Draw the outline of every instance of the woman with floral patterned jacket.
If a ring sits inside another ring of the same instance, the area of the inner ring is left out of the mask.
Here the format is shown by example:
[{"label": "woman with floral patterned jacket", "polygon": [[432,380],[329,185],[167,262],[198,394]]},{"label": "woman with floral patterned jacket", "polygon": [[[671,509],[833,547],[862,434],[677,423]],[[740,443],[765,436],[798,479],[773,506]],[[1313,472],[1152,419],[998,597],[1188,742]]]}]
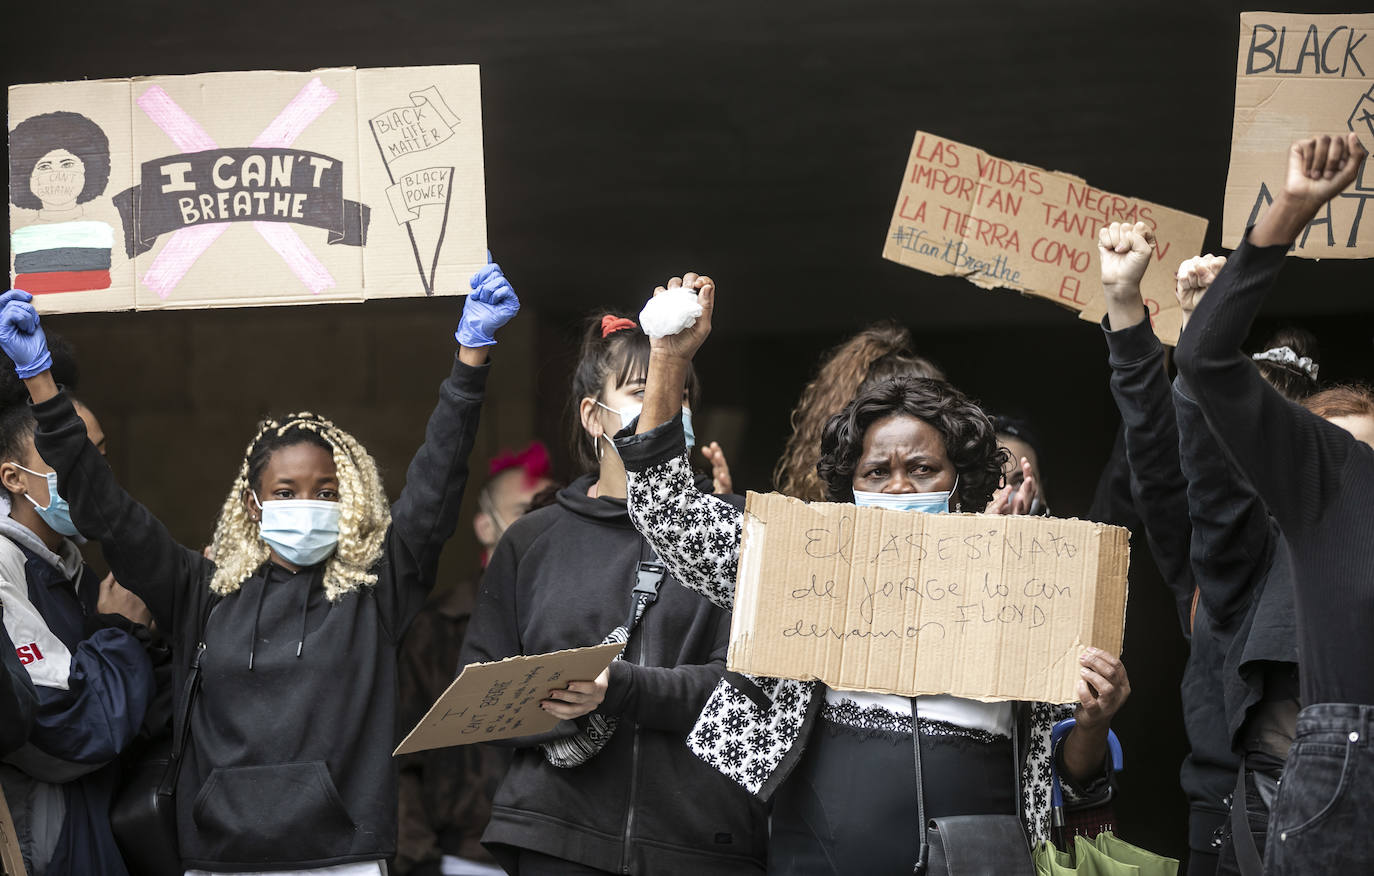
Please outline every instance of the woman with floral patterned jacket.
[{"label": "woman with floral patterned jacket", "polygon": [[[1070,800],[1107,793],[1106,753],[1109,722],[1129,694],[1128,676],[1119,659],[1091,648],[1082,658],[1077,706],[1045,703],[983,703],[947,696],[913,698],[834,690],[819,683],[728,674],[712,695],[687,743],[697,755],[752,793],[773,802],[768,871],[776,873],[911,873],[921,837],[911,728],[917,713],[926,817],[1019,813],[1032,843],[1048,836],[1052,763]],[[825,429],[818,469],[831,500],[928,511],[986,507],[1001,478],[1003,453],[985,413],[944,381],[895,377],[859,394]],[[682,391],[691,360],[709,332],[716,288],[710,278],[690,273],[667,284],[695,291],[703,312],[693,325],[672,336],[654,338],[641,416],[615,442],[626,468],[631,518],[680,582],[724,608],[732,608],[742,528],[742,512],[694,489],[680,418]],[[1079,721],[1052,753],[1049,732],[1057,721],[1072,715]]]}]

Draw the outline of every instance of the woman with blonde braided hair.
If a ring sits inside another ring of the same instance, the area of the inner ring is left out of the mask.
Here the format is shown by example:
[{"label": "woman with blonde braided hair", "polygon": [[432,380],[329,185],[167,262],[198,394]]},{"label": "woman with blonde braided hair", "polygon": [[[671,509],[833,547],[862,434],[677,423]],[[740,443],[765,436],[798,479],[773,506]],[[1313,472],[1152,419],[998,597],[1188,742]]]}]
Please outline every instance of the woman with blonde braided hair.
[{"label": "woman with blonde braided hair", "polygon": [[240,471],[221,511],[211,550],[218,564],[210,586],[220,596],[238,591],[241,582],[269,558],[270,548],[260,535],[257,510],[245,505],[243,499],[275,450],[301,442],[314,443],[331,455],[339,482],[339,544],[325,564],[323,583],[326,596],[332,601],[362,585],[376,584],[377,575],[369,571],[381,555],[384,537],[392,517],[374,460],[355,439],[328,420],[307,412],[291,414],[282,422],[264,419],[246,452]]},{"label": "woman with blonde braided hair", "polygon": [[355,439],[326,419],[306,412],[260,423],[224,504],[214,536],[212,560],[177,543],[162,523],[121,488],[88,437],[69,396],[53,381],[46,341],[27,293],[13,290],[0,297],[0,347],[14,360],[33,400],[37,449],[54,468],[77,530],[100,543],[119,582],[142,598],[172,644],[178,698],[173,733],[183,745],[174,791],[180,864],[183,873],[328,874],[332,876],[380,876],[395,850],[397,790],[391,751],[395,733],[397,652],[402,635],[433,587],[440,550],[457,524],[495,331],[517,313],[519,302],[497,265],[489,264],[474,276],[457,332],[458,352],[396,504],[388,506],[375,463]]}]

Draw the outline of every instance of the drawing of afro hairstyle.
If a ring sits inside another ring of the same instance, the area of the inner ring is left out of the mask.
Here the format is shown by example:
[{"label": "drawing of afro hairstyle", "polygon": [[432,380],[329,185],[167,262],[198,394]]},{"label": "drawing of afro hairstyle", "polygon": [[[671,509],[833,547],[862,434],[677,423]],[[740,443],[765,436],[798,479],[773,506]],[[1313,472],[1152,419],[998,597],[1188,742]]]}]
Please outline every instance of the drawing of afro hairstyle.
[{"label": "drawing of afro hairstyle", "polygon": [[108,182],[110,169],[109,140],[99,126],[81,114],[65,111],[59,111],[33,116],[19,123],[9,134],[10,160],[10,199],[16,206],[27,209],[42,209],[42,203],[30,190],[30,179],[35,166],[42,157],[56,149],[65,149],[81,159],[84,165],[85,183],[76,200],[78,204],[87,203],[103,193]]}]

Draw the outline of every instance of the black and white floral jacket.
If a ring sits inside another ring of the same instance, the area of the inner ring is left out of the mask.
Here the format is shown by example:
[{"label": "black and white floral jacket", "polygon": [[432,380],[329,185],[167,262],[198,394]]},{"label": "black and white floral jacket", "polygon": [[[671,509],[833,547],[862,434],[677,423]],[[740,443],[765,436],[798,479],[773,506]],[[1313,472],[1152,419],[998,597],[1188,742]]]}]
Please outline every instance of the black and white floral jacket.
[{"label": "black and white floral jacket", "polygon": [[[679,417],[639,436],[624,429],[614,440],[627,470],[629,516],[679,582],[726,610],[732,609],[744,514],[727,503],[696,490]],[[800,759],[807,740],[826,701],[821,683],[730,673],[717,685],[688,739],[689,748],[700,758],[760,798],[769,799]],[[1033,844],[1050,837],[1052,756],[1049,733],[1056,722],[1073,715],[1073,706],[1034,702],[1017,711],[1026,745],[1022,771],[1023,818]],[[1061,777],[1066,804],[1098,791],[1076,788]]]}]

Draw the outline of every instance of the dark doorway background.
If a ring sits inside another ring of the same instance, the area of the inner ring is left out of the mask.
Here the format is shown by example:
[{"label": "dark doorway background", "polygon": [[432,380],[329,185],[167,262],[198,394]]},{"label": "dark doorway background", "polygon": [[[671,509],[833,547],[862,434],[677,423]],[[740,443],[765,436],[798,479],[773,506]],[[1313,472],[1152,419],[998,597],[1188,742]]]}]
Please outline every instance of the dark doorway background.
[{"label": "dark doorway background", "polygon": [[[1053,306],[901,268],[878,258],[913,132],[920,127],[1012,159],[1079,174],[1099,186],[1209,217],[1208,249],[1215,252],[1229,149],[1240,4],[1171,1],[1141,7],[1048,0],[1033,3],[791,2],[439,2],[435,0],[196,3],[78,3],[10,9],[2,39],[5,83],[231,70],[481,63],[490,240],[527,306],[523,327],[498,348],[500,372],[478,455],[538,434],[560,449],[577,318],[600,304],[635,309],[653,286],[686,269],[709,271],[720,283],[717,332],[699,361],[706,391],[699,435],[725,443],[740,487],[764,490],[787,434],[789,413],[820,352],[876,318],[895,318],[912,327],[921,349],[989,407],[1030,417],[1045,442],[1048,489],[1059,514],[1084,513],[1116,428],[1100,331]],[[303,309],[54,317],[47,323],[75,340],[87,372],[83,392],[107,423],[116,471],[189,544],[206,538],[253,421],[265,412],[312,406],[331,414],[375,450],[396,489],[443,370],[458,303],[445,300],[388,302]],[[1183,854],[1185,813],[1175,777],[1184,749],[1176,688],[1185,647],[1142,538],[1136,538],[1126,651],[1135,694],[1116,724],[1128,754],[1118,809],[1124,835],[1158,851]],[[1324,378],[1373,380],[1371,274],[1367,262],[1293,261],[1256,334],[1290,319],[1314,330],[1322,341]],[[472,569],[474,551],[462,529],[444,564],[450,577]],[[1351,4],[1289,2],[1284,11],[1350,12]]]}]

